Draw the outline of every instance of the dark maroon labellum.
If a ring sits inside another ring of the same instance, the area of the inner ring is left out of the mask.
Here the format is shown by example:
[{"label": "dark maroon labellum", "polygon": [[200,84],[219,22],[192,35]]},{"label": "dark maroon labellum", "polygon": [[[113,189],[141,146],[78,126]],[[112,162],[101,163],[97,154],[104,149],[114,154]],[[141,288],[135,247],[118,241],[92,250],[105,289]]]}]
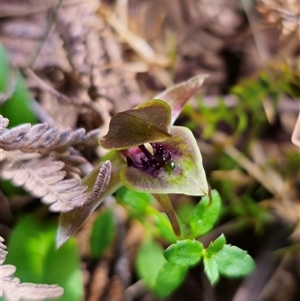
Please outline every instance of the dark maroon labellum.
[{"label": "dark maroon labellum", "polygon": [[152,171],[156,171],[162,168],[167,171],[169,172],[175,169],[176,166],[174,161],[172,160],[172,156],[171,152],[164,149],[162,144],[150,143],[150,146],[151,144],[153,150],[153,154],[143,145],[138,146],[144,155],[144,157],[140,157],[140,162],[137,162],[132,159],[133,158],[127,157],[127,162],[128,166],[131,166],[140,169]]}]

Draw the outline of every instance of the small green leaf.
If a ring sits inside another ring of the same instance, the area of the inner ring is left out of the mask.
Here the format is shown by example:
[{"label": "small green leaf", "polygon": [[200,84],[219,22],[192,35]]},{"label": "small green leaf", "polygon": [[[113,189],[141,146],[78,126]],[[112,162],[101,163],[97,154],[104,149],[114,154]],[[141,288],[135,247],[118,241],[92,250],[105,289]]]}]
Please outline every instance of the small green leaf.
[{"label": "small green leaf", "polygon": [[163,255],[163,248],[157,243],[149,238],[144,241],[139,250],[136,259],[136,269],[138,274],[140,278],[144,279],[145,282],[148,287],[154,289],[156,279],[160,269],[166,261]]},{"label": "small green leaf", "polygon": [[147,193],[138,192],[130,190],[127,188],[123,186],[116,193],[118,200],[121,204],[128,205],[137,210],[143,212],[145,212],[150,203],[154,200],[153,196],[151,194]]},{"label": "small green leaf", "polygon": [[201,236],[208,232],[212,229],[218,218],[221,210],[221,199],[217,191],[213,190],[211,193],[211,201],[208,195],[203,198],[195,207],[192,213],[191,218],[191,223],[190,223],[194,236]]},{"label": "small green leaf", "polygon": [[203,249],[203,244],[195,240],[186,239],[188,240],[184,240],[178,241],[174,244],[170,246],[164,251],[164,255],[167,260],[173,264],[183,266],[190,266],[196,264],[201,258],[201,253]]},{"label": "small green leaf", "polygon": [[171,263],[167,262],[160,268],[156,281],[155,286],[155,292],[158,297],[165,297],[169,295],[177,288],[178,288],[185,278],[186,274],[187,274],[188,268],[186,267],[175,265]]},{"label": "small green leaf", "polygon": [[224,235],[222,234],[213,242],[211,242],[209,246],[206,250],[207,253],[211,256],[215,254],[221,250],[222,250],[224,246],[226,243],[226,239]]},{"label": "small green leaf", "polygon": [[156,214],[155,213],[154,217],[157,226],[160,231],[163,238],[167,240],[168,242],[173,243],[177,241],[177,236],[175,235],[171,225],[170,221],[164,212],[160,212]]},{"label": "small green leaf", "polygon": [[207,276],[209,280],[212,285],[216,283],[218,281],[219,277],[218,266],[216,260],[212,257],[204,257],[204,269]]},{"label": "small green leaf", "polygon": [[218,269],[219,273],[228,277],[240,277],[245,276],[252,272],[255,267],[255,263],[251,256],[247,254],[247,252],[235,246],[225,245],[223,249],[218,252],[214,257],[218,265]]},{"label": "small green leaf", "polygon": [[23,123],[29,123],[33,124],[37,122],[37,119],[34,112],[32,104],[32,99],[28,89],[25,84],[22,76],[20,72],[9,64],[9,57],[5,49],[1,43],[0,46],[0,93],[8,100],[3,103],[1,102],[0,110],[2,115],[9,119],[9,128],[16,126]]},{"label": "small green leaf", "polygon": [[101,257],[106,250],[111,244],[115,234],[116,230],[116,224],[113,212],[111,209],[107,209],[98,216],[93,225],[90,240],[91,252],[94,257]]},{"label": "small green leaf", "polygon": [[205,173],[202,164],[202,157],[196,141],[191,131],[185,127],[173,126],[171,129],[172,138],[169,138],[162,142],[163,147],[166,152],[170,152],[172,160],[175,162],[175,167],[172,171],[167,171],[163,168],[156,170],[151,170],[139,169],[132,166],[126,167],[120,172],[120,177],[123,184],[127,187],[132,190],[144,192],[160,194],[177,193],[183,193],[189,195],[206,195],[208,192],[208,186]]},{"label": "small green leaf", "polygon": [[171,108],[165,101],[154,99],[145,102],[136,108],[134,109],[121,112],[113,116],[110,122],[108,134],[101,139],[100,140],[100,145],[106,149],[123,150],[149,142],[153,142],[162,141],[171,136],[169,132],[171,120]]},{"label": "small green leaf", "polygon": [[185,224],[189,224],[192,210],[193,210],[194,206],[194,204],[189,202],[190,203],[183,203],[179,205],[180,206],[176,208],[177,215],[180,220]]}]

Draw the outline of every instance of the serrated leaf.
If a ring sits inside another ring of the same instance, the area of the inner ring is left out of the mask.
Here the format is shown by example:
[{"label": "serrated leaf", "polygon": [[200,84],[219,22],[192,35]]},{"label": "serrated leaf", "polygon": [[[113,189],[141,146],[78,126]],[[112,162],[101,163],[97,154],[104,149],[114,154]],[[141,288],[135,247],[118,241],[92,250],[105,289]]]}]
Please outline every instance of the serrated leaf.
[{"label": "serrated leaf", "polygon": [[171,119],[171,107],[165,102],[157,99],[153,99],[143,103],[133,110],[128,110],[117,114],[112,117],[107,135],[100,139],[100,145],[106,149],[119,150],[126,149],[149,142],[162,141],[171,136],[169,132]]},{"label": "serrated leaf", "polygon": [[149,238],[144,241],[139,250],[137,254],[136,263],[135,262],[137,272],[140,278],[144,279],[147,286],[152,289],[154,288],[156,279],[159,271],[166,261],[163,255],[163,248],[157,243]]},{"label": "serrated leaf", "polygon": [[245,251],[235,246],[225,245],[214,257],[218,265],[218,269],[219,273],[228,277],[240,277],[245,276],[252,272],[255,267],[255,263],[251,256]]},{"label": "serrated leaf", "polygon": [[183,193],[189,195],[206,195],[208,192],[208,186],[205,173],[202,164],[202,157],[196,141],[192,133],[189,129],[183,127],[173,126],[171,129],[172,138],[167,139],[161,143],[166,152],[171,152],[171,157],[175,164],[175,168],[169,172],[163,168],[157,170],[140,169],[132,166],[126,167],[120,172],[120,177],[123,184],[130,189],[137,191],[161,194],[176,193]]},{"label": "serrated leaf", "polygon": [[116,230],[116,223],[114,215],[112,209],[107,209],[98,216],[94,222],[90,238],[91,252],[94,257],[101,257],[107,249],[111,244],[113,240]]},{"label": "serrated leaf", "polygon": [[209,280],[212,285],[216,283],[218,281],[219,277],[218,266],[216,260],[212,257],[204,257],[204,269],[205,273],[207,276]]},{"label": "serrated leaf", "polygon": [[168,262],[172,263],[173,264],[183,266],[188,266],[186,267],[196,264],[201,258],[201,253],[203,249],[203,245],[199,241],[187,239],[188,240],[181,240],[170,246],[164,251],[164,255]]},{"label": "serrated leaf", "polygon": [[220,214],[221,210],[221,199],[218,192],[214,189],[211,193],[211,201],[208,195],[203,197],[201,201],[197,204],[192,212],[190,225],[194,236],[201,236],[211,230],[216,222]]},{"label": "serrated leaf", "polygon": [[222,250],[226,243],[226,239],[224,235],[225,234],[221,234],[215,241],[210,243],[210,244],[206,250],[206,252],[210,255],[208,256],[212,256],[221,250]]},{"label": "serrated leaf", "polygon": [[169,295],[179,287],[180,285],[184,280],[187,273],[188,269],[187,267],[175,265],[171,263],[167,262],[160,268],[156,281],[155,286],[155,294],[159,297],[165,297]]}]

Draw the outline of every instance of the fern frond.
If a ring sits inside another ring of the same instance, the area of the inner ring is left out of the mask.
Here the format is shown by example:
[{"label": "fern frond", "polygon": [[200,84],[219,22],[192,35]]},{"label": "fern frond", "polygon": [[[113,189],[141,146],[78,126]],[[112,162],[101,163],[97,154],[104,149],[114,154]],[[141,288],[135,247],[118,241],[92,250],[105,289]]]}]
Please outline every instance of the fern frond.
[{"label": "fern frond", "polygon": [[72,130],[69,128],[65,130],[60,130],[56,127],[48,125],[46,122],[42,124],[31,125],[29,124],[24,124],[13,128],[3,133],[0,137],[0,148],[8,151],[11,150],[20,150],[24,152],[33,152],[38,151],[43,153],[51,151],[51,150],[67,148],[69,146],[80,144],[91,140],[95,141],[95,135],[99,135],[99,131],[94,133],[94,131],[90,134],[86,134],[85,129],[81,128],[76,130]]},{"label": "fern frond", "polygon": [[[111,165],[110,161],[105,162],[100,170],[94,186],[90,193],[86,193],[87,187],[80,184],[80,179],[65,179],[66,173],[62,168],[66,165],[61,161],[56,160],[52,154],[44,154],[52,150],[65,148],[71,145],[85,142],[89,144],[96,141],[99,134],[98,129],[87,134],[84,129],[80,129],[73,131],[69,129],[62,131],[45,123],[35,125],[25,124],[6,131],[0,136],[0,174],[3,179],[11,179],[15,185],[22,186],[28,191],[34,195],[41,198],[43,203],[50,205],[50,211],[66,212],[84,206],[90,206],[105,190],[110,179],[111,171]],[[9,120],[0,115],[0,124],[2,131],[7,127]]]},{"label": "fern frond", "polygon": [[31,300],[42,300],[55,298],[59,297],[63,295],[63,288],[57,285],[36,284],[32,283],[20,283],[19,279],[13,276],[14,272],[16,271],[16,267],[13,265],[3,265],[7,253],[6,248],[4,244],[4,240],[0,235],[0,297],[4,296],[6,301],[18,301],[22,299]]},{"label": "fern frond", "polygon": [[69,179],[63,180],[65,176],[66,172],[62,170],[64,163],[60,161],[56,161],[52,155],[42,156],[36,153],[23,153],[20,151],[12,151],[8,152],[0,149],[0,160],[2,160],[1,169],[1,176],[5,179],[12,179],[15,185],[23,187],[34,195],[41,198],[45,204],[51,204],[50,210],[55,211],[69,211],[78,206],[78,201],[81,205],[88,195],[86,192],[87,187],[79,184],[79,180],[75,179]]},{"label": "fern frond", "polygon": [[0,174],[3,179],[11,179],[15,185],[22,186],[28,191],[34,195],[41,198],[43,203],[50,205],[50,210],[57,212],[66,212],[84,206],[90,206],[103,194],[109,182],[111,174],[111,161],[104,162],[101,167],[95,183],[90,193],[86,193],[87,186],[80,184],[80,180],[76,179],[64,179],[66,172],[62,170],[64,163],[60,161],[56,161],[53,156],[49,155],[45,156],[35,153],[24,153],[20,151],[12,151],[8,152],[0,149],[1,170]]},{"label": "fern frond", "polygon": [[8,125],[9,123],[9,120],[8,119],[4,117],[0,114],[0,133],[3,132],[4,128],[5,130]]},{"label": "fern frond", "polygon": [[104,193],[109,183],[111,176],[112,167],[111,162],[108,160],[103,163],[102,164],[101,166],[94,185],[93,188],[86,198],[80,206],[81,207],[92,207]]}]

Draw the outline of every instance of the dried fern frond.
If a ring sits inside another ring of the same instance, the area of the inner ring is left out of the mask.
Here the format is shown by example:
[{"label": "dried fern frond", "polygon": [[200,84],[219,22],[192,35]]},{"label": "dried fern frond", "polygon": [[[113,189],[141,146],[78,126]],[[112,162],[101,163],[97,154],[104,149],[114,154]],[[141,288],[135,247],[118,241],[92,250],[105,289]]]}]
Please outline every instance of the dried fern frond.
[{"label": "dried fern frond", "polygon": [[62,170],[64,163],[60,161],[56,161],[52,155],[42,156],[36,153],[23,153],[20,151],[12,151],[8,152],[0,149],[1,171],[1,177],[5,179],[11,179],[15,185],[22,186],[34,195],[41,198],[43,203],[47,204],[51,204],[50,209],[52,211],[66,212],[83,206],[92,204],[97,197],[105,191],[109,181],[111,173],[111,165],[110,161],[106,161],[100,171],[93,189],[90,193],[86,193],[87,187],[79,184],[79,179],[64,179],[66,172]]},{"label": "dried fern frond", "polygon": [[257,3],[257,10],[265,17],[268,22],[272,24],[276,24],[282,31],[282,35],[285,36],[296,32],[299,30],[300,22],[300,6],[298,0],[258,0]]},{"label": "dried fern frond", "polygon": [[[6,247],[4,243],[4,238],[0,236],[0,264],[2,265],[5,260],[7,254]],[[1,290],[1,285],[0,288]]]},{"label": "dried fern frond", "polygon": [[38,151],[43,153],[48,152],[52,150],[59,149],[63,149],[76,144],[85,143],[86,139],[90,142],[91,138],[90,136],[94,137],[96,135],[93,130],[92,135],[86,133],[85,129],[81,128],[76,130],[67,129],[62,131],[55,127],[50,126],[46,123],[33,125],[27,124],[21,125],[6,131],[0,137],[0,148],[8,151],[11,150],[20,150],[24,152],[29,152]]},{"label": "dried fern frond", "polygon": [[84,143],[86,145],[97,145],[98,143],[101,132],[100,129],[95,129],[90,131],[86,134],[85,138]]},{"label": "dried fern frond", "polygon": [[34,195],[41,198],[45,204],[51,204],[50,210],[55,211],[67,211],[72,210],[75,206],[77,207],[76,201],[80,202],[81,198],[86,198],[87,196],[86,191],[87,187],[79,184],[79,180],[73,179],[69,179],[63,180],[65,176],[66,172],[62,170],[64,163],[60,161],[56,161],[52,155],[42,156],[36,153],[23,153],[20,151],[11,151],[9,152],[1,150],[0,160],[2,160],[1,167],[1,176],[5,179],[12,179],[15,185],[23,187]]},{"label": "dried fern frond", "polygon": [[9,122],[9,120],[1,115],[0,116],[0,133],[8,126]]},{"label": "dried fern frond", "polygon": [[[55,149],[62,149],[74,144],[82,143],[85,141],[95,140],[100,131],[94,131],[86,135],[84,129],[80,129],[73,131],[69,129],[62,131],[45,123],[35,125],[25,124],[6,131],[0,136],[0,174],[3,179],[11,179],[15,185],[22,186],[28,191],[34,195],[41,198],[43,203],[51,205],[49,210],[53,211],[66,212],[85,205],[88,206],[105,191],[109,181],[111,173],[111,165],[110,161],[105,162],[98,175],[95,185],[90,193],[86,192],[87,186],[81,185],[79,179],[64,179],[66,175],[66,171],[62,170],[65,165],[64,162],[56,160],[53,154],[43,155],[37,152],[45,153]],[[1,128],[5,129],[9,120],[0,115]]]},{"label": "dried fern frond", "polygon": [[57,285],[36,284],[32,283],[20,283],[19,279],[13,276],[14,272],[16,271],[16,267],[13,265],[3,265],[7,254],[6,247],[4,244],[4,239],[0,236],[0,293],[0,297],[5,296],[5,300],[9,301],[30,300],[42,300],[55,298],[59,297],[63,295],[63,288]]}]

